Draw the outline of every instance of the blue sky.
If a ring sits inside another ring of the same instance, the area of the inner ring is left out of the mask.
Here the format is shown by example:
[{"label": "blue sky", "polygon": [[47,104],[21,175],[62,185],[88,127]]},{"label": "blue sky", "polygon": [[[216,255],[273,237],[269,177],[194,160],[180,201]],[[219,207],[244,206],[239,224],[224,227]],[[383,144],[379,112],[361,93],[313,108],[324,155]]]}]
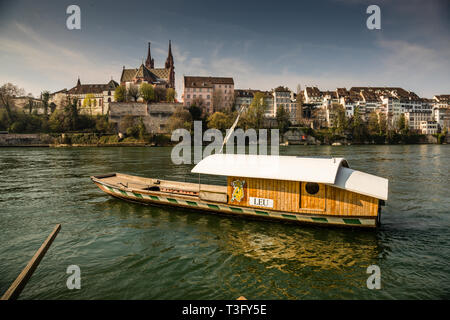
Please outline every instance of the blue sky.
[{"label": "blue sky", "polygon": [[[316,85],[323,89],[356,86],[400,86],[426,97],[450,92],[450,2],[445,0],[399,0],[391,1],[381,0],[273,1],[212,1],[152,1],[75,1],[19,1],[0,0],[0,84],[11,81],[36,95],[43,90],[53,91],[74,86],[79,75],[83,83],[105,83],[112,78],[118,81],[123,66],[138,67],[146,55],[147,42],[151,41],[156,67],[162,67],[167,55],[168,39],[172,40],[174,54],[177,92],[181,93],[183,75],[232,76],[237,88],[271,89],[281,84],[295,90],[299,83],[302,87]],[[67,30],[66,25],[66,9],[72,3],[81,7],[81,30]],[[367,30],[366,25],[366,9],[372,3],[381,7],[381,30]]]}]

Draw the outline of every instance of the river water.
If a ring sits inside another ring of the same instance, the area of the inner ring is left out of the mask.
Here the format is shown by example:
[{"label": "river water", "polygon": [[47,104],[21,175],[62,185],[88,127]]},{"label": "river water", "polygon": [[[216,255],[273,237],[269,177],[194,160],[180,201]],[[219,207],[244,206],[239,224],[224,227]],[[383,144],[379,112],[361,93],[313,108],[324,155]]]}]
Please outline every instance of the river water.
[{"label": "river water", "polygon": [[[280,147],[280,154],[312,156],[344,156],[352,168],[388,178],[390,182],[389,198],[382,214],[382,226],[377,230],[326,228],[233,218],[171,208],[145,206],[114,199],[101,192],[89,179],[90,175],[112,172],[120,172],[150,177],[191,181],[196,178],[189,174],[192,165],[173,165],[170,160],[171,148],[4,148],[0,149],[0,295],[8,288],[57,223],[62,223],[62,229],[21,295],[20,299],[235,299],[242,295],[250,299],[435,299],[450,298],[450,220],[449,173],[450,147],[445,145],[404,145],[400,146],[298,146]],[[69,265],[78,265],[81,270],[81,290],[69,290],[66,285],[67,277],[66,270]],[[367,289],[367,268],[375,264],[381,269],[381,290]],[[224,179],[218,177],[208,182],[224,183]]]}]

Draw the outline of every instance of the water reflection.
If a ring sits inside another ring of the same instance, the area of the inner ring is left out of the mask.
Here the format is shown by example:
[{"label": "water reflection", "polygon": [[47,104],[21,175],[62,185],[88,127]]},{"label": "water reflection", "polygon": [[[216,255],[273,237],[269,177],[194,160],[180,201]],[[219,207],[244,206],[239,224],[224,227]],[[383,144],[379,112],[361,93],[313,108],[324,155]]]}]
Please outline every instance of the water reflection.
[{"label": "water reflection", "polygon": [[[312,227],[314,226],[281,223],[268,221],[252,220],[244,218],[231,217],[175,208],[150,206],[126,202],[118,199],[111,199],[102,203],[97,203],[98,210],[114,216],[124,221],[122,227],[143,229],[156,227],[164,229],[174,228],[175,223],[180,230],[188,226],[192,237],[209,244],[216,245],[222,250],[236,256],[238,255],[257,260],[283,272],[291,272],[290,268],[295,264],[295,269],[312,268],[319,270],[340,270],[354,266],[355,264],[367,266],[376,262],[379,257],[385,257],[387,253],[379,243],[377,232],[373,230],[358,230]],[[211,235],[216,235],[219,240],[211,243]]]}]

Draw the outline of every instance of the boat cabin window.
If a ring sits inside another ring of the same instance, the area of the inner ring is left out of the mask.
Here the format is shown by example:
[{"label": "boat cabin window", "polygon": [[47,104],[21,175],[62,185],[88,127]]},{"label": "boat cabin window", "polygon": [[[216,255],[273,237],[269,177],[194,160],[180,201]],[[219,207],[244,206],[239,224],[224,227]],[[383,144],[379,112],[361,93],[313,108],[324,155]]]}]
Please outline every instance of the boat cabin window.
[{"label": "boat cabin window", "polygon": [[305,188],[306,192],[311,195],[314,195],[318,193],[320,188],[318,183],[307,182]]},{"label": "boat cabin window", "polygon": [[324,184],[320,184],[312,182],[303,182],[300,186],[300,208],[304,209],[308,209],[324,211],[325,209],[325,199],[326,187]]}]

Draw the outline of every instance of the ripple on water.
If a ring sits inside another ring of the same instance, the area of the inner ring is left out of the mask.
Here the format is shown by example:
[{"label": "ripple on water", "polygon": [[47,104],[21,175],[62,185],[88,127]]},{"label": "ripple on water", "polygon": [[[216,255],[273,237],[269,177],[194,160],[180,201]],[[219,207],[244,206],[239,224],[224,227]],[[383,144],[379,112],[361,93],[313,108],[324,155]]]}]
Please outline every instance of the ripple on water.
[{"label": "ripple on water", "polygon": [[[91,183],[89,176],[109,172],[118,172],[163,178],[197,181],[189,172],[192,166],[176,166],[170,163],[170,148],[145,148],[3,149],[0,154],[1,189],[0,198],[0,291],[4,292],[56,224],[63,223],[61,231],[21,296],[26,299],[233,299],[241,295],[254,299],[386,299],[449,298],[450,268],[448,264],[450,253],[450,199],[447,188],[449,179],[448,162],[450,152],[448,146],[347,146],[336,148],[325,146],[296,146],[281,149],[282,154],[299,155],[329,155],[346,157],[353,168],[390,178],[389,200],[383,211],[381,228],[377,231],[334,229],[246,220],[182,210],[138,205],[107,197]],[[67,290],[65,269],[72,264],[78,264],[82,271],[82,290]],[[382,274],[382,289],[373,291],[366,288],[367,266],[379,264]],[[221,177],[211,177],[215,183],[226,183]]]}]

